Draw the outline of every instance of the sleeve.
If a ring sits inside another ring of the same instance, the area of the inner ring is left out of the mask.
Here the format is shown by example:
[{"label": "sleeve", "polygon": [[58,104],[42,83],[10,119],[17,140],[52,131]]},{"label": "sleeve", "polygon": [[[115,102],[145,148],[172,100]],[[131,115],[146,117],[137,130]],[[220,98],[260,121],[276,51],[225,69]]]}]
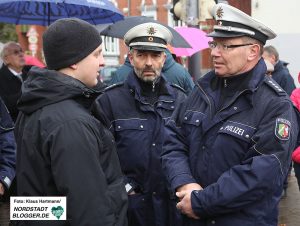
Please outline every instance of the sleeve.
[{"label": "sleeve", "polygon": [[296,162],[300,164],[300,146],[298,146],[294,151],[292,155],[292,159],[295,163]]},{"label": "sleeve", "polygon": [[102,168],[100,163],[102,147],[101,145],[102,141],[97,132],[91,128],[90,123],[77,120],[71,120],[66,122],[47,135],[44,147],[49,150],[51,161],[51,168],[55,183],[59,192],[67,196],[67,216],[71,221],[71,225],[113,225],[115,216],[111,208],[111,204],[108,199],[107,194],[107,181],[106,176]]},{"label": "sleeve", "polygon": [[269,193],[270,197],[275,195],[279,196],[278,191],[281,188],[288,171],[290,163],[291,153],[294,149],[296,145],[298,132],[298,125],[295,112],[291,103],[287,100],[274,99],[270,105],[266,108],[265,113],[259,124],[258,129],[252,138],[254,144],[247,152],[243,161],[239,164],[234,166],[220,176],[216,183],[207,186],[204,190],[191,192],[192,206],[195,213],[202,217],[207,217],[237,211],[265,198]]},{"label": "sleeve", "polygon": [[16,144],[14,135],[13,131],[14,129],[14,125],[12,120],[9,114],[7,109],[1,99],[0,100],[0,150],[0,182],[6,186],[7,190],[10,186],[12,181],[15,176],[16,160]]},{"label": "sleeve", "polygon": [[289,96],[291,95],[292,91],[296,88],[294,82],[293,78],[292,77],[288,71],[286,69],[286,72],[280,76],[283,76],[282,87],[286,92]]},{"label": "sleeve", "polygon": [[171,119],[167,123],[165,127],[165,140],[163,146],[163,150],[161,156],[162,167],[168,181],[170,185],[172,190],[175,191],[179,186],[190,183],[194,183],[196,182],[192,175],[189,165],[189,161],[188,148],[182,127],[180,125],[181,123],[179,119],[181,114],[183,114],[185,110],[185,104],[181,102],[181,105],[178,105],[173,113]]},{"label": "sleeve", "polygon": [[193,89],[195,85],[193,81],[191,76],[186,69],[184,69],[185,73],[184,78],[185,76],[185,82],[184,89],[186,90],[187,94],[190,94]]},{"label": "sleeve", "polygon": [[300,88],[296,88],[298,89],[294,89],[292,93],[290,98],[291,98],[292,101],[298,110],[300,110]]}]

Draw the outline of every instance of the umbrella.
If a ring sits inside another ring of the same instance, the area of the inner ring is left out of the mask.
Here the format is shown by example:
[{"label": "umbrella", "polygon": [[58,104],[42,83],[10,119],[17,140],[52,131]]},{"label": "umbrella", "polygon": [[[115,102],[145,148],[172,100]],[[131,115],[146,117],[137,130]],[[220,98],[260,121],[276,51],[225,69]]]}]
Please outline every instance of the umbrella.
[{"label": "umbrella", "polygon": [[125,19],[117,22],[113,24],[109,25],[104,29],[99,27],[98,29],[103,30],[99,32],[101,35],[106,36],[123,39],[124,36],[128,30],[137,25],[145,23],[152,22],[160,24],[168,28],[171,32],[173,36],[173,39],[171,43],[172,46],[189,48],[191,47],[187,42],[175,29],[157,21],[151,18],[143,16],[128,16],[130,17],[125,17]]},{"label": "umbrella", "polygon": [[27,55],[24,56],[25,60],[25,64],[28,65],[30,65],[40,67],[45,67],[45,66],[40,60],[33,56]]},{"label": "umbrella", "polygon": [[56,20],[62,18],[74,17],[79,18],[88,22],[95,25],[98,24],[113,23],[124,18],[122,14],[112,3],[107,0],[0,0],[0,22],[10,23],[17,24],[26,24],[47,26]]},{"label": "umbrella", "polygon": [[207,37],[205,32],[197,28],[189,27],[178,27],[174,29],[185,38],[188,42],[192,48],[173,48],[173,53],[177,56],[190,56],[199,51],[208,48],[208,42],[212,40],[212,38],[211,37]]}]

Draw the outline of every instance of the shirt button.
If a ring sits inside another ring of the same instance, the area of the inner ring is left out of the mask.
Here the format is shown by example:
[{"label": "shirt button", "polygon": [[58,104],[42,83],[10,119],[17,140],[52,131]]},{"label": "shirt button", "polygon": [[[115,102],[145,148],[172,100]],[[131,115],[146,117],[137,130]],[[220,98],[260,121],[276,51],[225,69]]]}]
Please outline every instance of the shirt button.
[{"label": "shirt button", "polygon": [[117,126],[118,129],[122,128],[120,127],[122,126]]},{"label": "shirt button", "polygon": [[152,146],[156,146],[155,142],[154,144],[153,142]]},{"label": "shirt button", "polygon": [[174,109],[174,106],[171,106],[171,109]]},{"label": "shirt button", "polygon": [[247,134],[244,136],[247,138],[251,137]]},{"label": "shirt button", "polygon": [[187,117],[184,117],[184,120],[187,120]]},{"label": "shirt button", "polygon": [[154,195],[156,195],[156,192],[151,193]]},{"label": "shirt button", "polygon": [[217,222],[214,220],[212,220],[211,223],[214,224]]},{"label": "shirt button", "polygon": [[233,107],[234,111],[235,110],[239,109],[237,107]]},{"label": "shirt button", "polygon": [[143,125],[140,125],[140,128],[144,128]]},{"label": "shirt button", "polygon": [[196,122],[197,123],[200,121],[197,119]]},{"label": "shirt button", "polygon": [[205,150],[207,148],[204,146],[202,146],[202,150]]}]

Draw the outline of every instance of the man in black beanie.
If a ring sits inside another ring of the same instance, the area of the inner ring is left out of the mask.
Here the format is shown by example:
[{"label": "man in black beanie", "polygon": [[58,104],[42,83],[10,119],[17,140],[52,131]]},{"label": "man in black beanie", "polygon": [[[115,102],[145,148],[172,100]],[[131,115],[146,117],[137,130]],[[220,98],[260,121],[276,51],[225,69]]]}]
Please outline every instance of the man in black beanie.
[{"label": "man in black beanie", "polygon": [[[115,225],[122,226],[127,225],[126,215],[127,205],[127,196],[123,182],[122,175],[112,135],[100,122],[90,115],[89,109],[91,104],[101,91],[96,89],[98,72],[104,60],[102,55],[101,38],[96,29],[88,23],[75,18],[61,19],[53,23],[43,35],[44,54],[48,69],[34,68],[29,72],[28,78],[23,86],[23,92],[18,105],[20,112],[16,125],[15,133],[18,147],[17,168],[18,196],[67,196],[67,208],[59,219],[67,219],[58,223],[52,221],[51,225],[91,225],[98,226]],[[19,221],[17,225],[49,225],[48,221]]]}]

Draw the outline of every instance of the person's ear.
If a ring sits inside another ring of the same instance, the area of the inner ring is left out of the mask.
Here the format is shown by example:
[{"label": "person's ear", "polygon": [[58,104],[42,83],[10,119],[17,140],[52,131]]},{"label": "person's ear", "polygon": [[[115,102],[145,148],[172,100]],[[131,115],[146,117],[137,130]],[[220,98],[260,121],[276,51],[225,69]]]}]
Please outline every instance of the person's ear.
[{"label": "person's ear", "polygon": [[251,61],[254,59],[259,57],[260,55],[260,53],[261,49],[260,51],[261,46],[258,44],[252,44],[254,45],[250,46],[250,50],[249,50],[250,52],[248,56],[248,60]]},{"label": "person's ear", "polygon": [[134,66],[133,57],[133,53],[134,55],[133,51],[129,51],[128,54],[128,58],[132,66]]}]

